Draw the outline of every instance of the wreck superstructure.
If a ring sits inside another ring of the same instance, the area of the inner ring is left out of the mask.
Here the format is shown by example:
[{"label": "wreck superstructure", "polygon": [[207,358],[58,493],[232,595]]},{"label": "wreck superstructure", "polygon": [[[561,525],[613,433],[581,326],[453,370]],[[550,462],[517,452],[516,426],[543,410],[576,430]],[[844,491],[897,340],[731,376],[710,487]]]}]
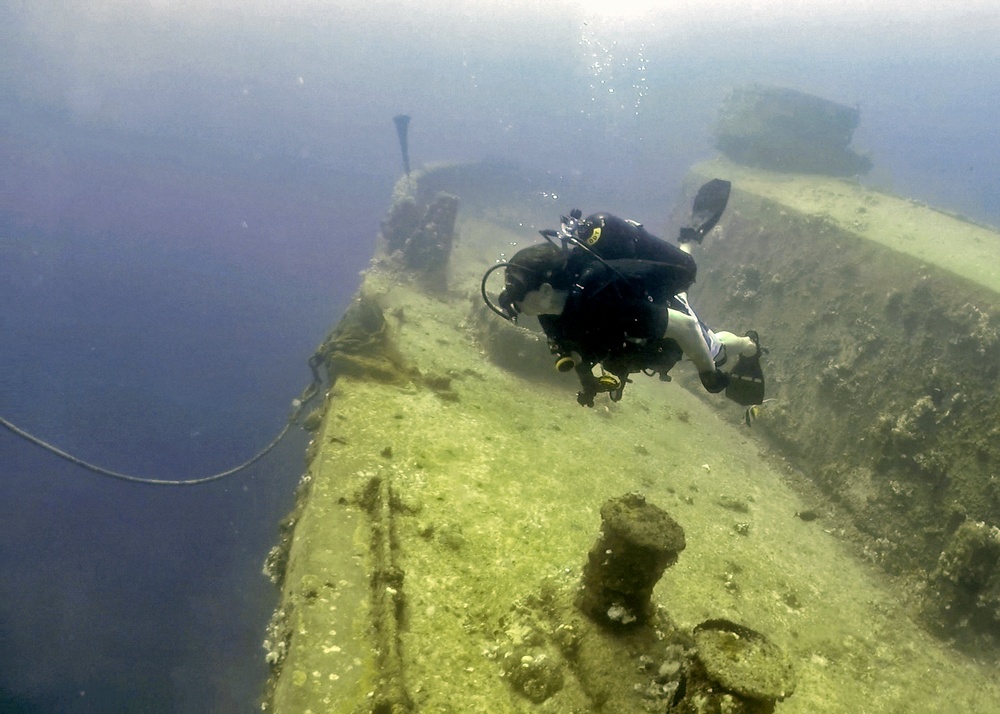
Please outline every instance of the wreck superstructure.
[{"label": "wreck superstructure", "polygon": [[[792,487],[802,476],[745,428],[741,410],[701,399],[695,374],[679,372],[672,384],[637,377],[624,401],[579,408],[572,376],[555,373],[543,336],[502,322],[481,304],[478,281],[497,255],[536,238],[536,227],[518,208],[522,185],[506,195],[494,185],[484,194],[469,167],[414,175],[401,181],[376,255],[354,302],[321,350],[334,381],[320,410],[297,505],[268,564],[283,593],[265,645],[274,671],[265,705],[267,711],[598,711],[610,701],[626,707],[685,707],[678,685],[694,673],[698,636],[712,642],[750,632],[763,638],[753,652],[784,651],[798,680],[794,695],[776,705],[779,711],[855,711],[880,707],[960,705],[965,712],[992,712],[1000,692],[985,668],[963,659],[911,618],[910,604],[849,548],[859,513],[847,506],[856,481],[844,492]],[[842,211],[859,221],[882,205],[895,217],[898,201],[840,179],[785,175],[715,161],[692,169],[692,187],[709,174],[733,181],[733,199],[723,222],[702,246],[696,302],[707,321],[729,328],[756,326],[771,351],[767,364],[774,402],[767,404],[753,427],[803,463],[818,463],[808,477],[861,473],[876,414],[851,415],[851,404],[877,390],[887,370],[848,374],[806,350],[840,350],[860,365],[882,328],[872,322],[876,313],[909,326],[909,296],[895,297],[887,276],[859,289],[853,271],[870,270],[882,260],[919,286],[956,273],[901,252],[873,234],[844,234]],[[687,545],[653,591],[647,629],[623,634],[597,627],[574,604],[606,502],[632,493],[666,511],[683,529]],[[400,210],[413,217],[406,237],[388,238]],[[868,481],[865,494],[895,500],[894,486]],[[943,550],[959,525],[946,518],[936,535]],[[927,549],[902,565],[933,563]],[[897,399],[916,394],[919,385],[907,383]],[[409,244],[430,262],[405,255]],[[966,224],[942,215],[957,230]],[[800,192],[815,203],[796,204]],[[876,309],[874,291],[887,301]]]}]

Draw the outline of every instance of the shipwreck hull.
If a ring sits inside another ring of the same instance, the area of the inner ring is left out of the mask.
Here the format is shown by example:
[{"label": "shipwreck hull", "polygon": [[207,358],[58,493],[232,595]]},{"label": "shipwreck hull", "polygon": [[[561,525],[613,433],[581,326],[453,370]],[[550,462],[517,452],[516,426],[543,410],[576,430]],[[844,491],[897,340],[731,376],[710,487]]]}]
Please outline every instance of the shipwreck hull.
[{"label": "shipwreck hull", "polygon": [[[299,712],[547,712],[697,710],[683,698],[700,621],[766,633],[769,643],[787,652],[799,685],[778,712],[955,709],[994,712],[1000,693],[990,669],[960,657],[907,617],[906,603],[847,552],[831,512],[839,508],[791,487],[787,462],[754,438],[766,433],[860,523],[901,499],[877,470],[887,464],[902,471],[911,463],[892,455],[892,439],[916,438],[902,432],[925,395],[944,408],[960,404],[932,369],[918,369],[917,349],[898,355],[878,348],[883,324],[908,325],[898,344],[933,328],[920,321],[927,291],[958,319],[969,319],[984,330],[993,315],[981,282],[930,269],[927,259],[898,257],[900,251],[852,232],[828,215],[819,194],[815,208],[795,207],[791,193],[813,185],[725,164],[697,166],[691,188],[705,176],[732,178],[733,201],[719,229],[704,242],[695,304],[711,324],[734,330],[757,327],[771,351],[766,361],[773,398],[749,431],[741,409],[718,398],[706,405],[694,373],[679,364],[673,384],[637,376],[620,403],[599,399],[594,410],[577,406],[575,378],[538,365],[552,365],[543,339],[505,323],[481,304],[479,280],[501,253],[534,241],[572,206],[551,207],[547,224],[525,199],[523,182],[505,194],[496,184],[477,196],[469,191],[491,182],[417,174],[397,187],[396,201],[412,199],[421,207],[442,192],[458,198],[457,230],[432,283],[403,256],[407,241],[383,239],[353,305],[320,350],[334,381],[312,423],[316,425],[296,508],[268,560],[267,572],[282,590],[266,640],[271,675],[264,710]],[[575,605],[592,544],[599,541],[602,505],[623,494],[666,510],[683,530],[686,546],[654,590],[638,630],[595,626]],[[932,502],[916,485],[906,498],[923,504],[922,533],[897,512],[866,532],[907,532],[920,545],[894,548],[883,563],[912,570],[945,547],[956,509]],[[995,505],[954,469],[943,489],[962,499],[963,518],[989,518]],[[958,435],[972,428],[959,407],[937,420]],[[943,356],[966,351],[934,332],[932,344]],[[939,280],[980,287],[945,298]],[[851,206],[852,215],[892,199],[875,195]],[[884,257],[895,272],[858,277]],[[966,301],[987,317],[961,318]],[[785,183],[782,195],[769,194],[769,182]]]},{"label": "shipwreck hull", "polygon": [[731,177],[735,186],[724,231],[706,242],[700,255],[701,274],[692,300],[709,324],[753,325],[772,352],[766,357],[773,401],[755,425],[852,514],[855,524],[878,541],[872,557],[895,572],[932,568],[949,535],[965,520],[1000,522],[1000,439],[1000,393],[996,388],[1000,365],[996,357],[1000,328],[1000,234],[923,206],[832,179],[816,177],[794,179],[717,164],[698,167],[696,174]]}]

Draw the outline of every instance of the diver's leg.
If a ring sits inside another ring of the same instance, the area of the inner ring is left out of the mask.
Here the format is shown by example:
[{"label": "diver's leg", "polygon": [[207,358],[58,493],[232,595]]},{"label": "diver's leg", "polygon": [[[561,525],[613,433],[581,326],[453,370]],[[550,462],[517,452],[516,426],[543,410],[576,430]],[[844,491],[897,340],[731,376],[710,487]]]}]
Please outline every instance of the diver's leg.
[{"label": "diver's leg", "polygon": [[716,367],[712,351],[697,317],[668,307],[668,323],[663,337],[676,341],[687,358],[693,362],[700,373],[714,371]]},{"label": "diver's leg", "polygon": [[718,369],[717,359],[724,359],[723,344],[708,327],[701,323],[694,311],[687,302],[686,294],[682,293],[674,297],[675,308],[668,308],[668,323],[664,336],[678,343],[686,357],[694,363],[699,372],[699,376],[704,387],[711,393],[721,392],[728,386],[729,376]]},{"label": "diver's leg", "polygon": [[757,353],[758,347],[757,343],[748,336],[738,336],[732,333],[724,331],[714,333],[715,337],[722,343],[725,348],[727,355],[739,355],[747,357],[752,357]]}]

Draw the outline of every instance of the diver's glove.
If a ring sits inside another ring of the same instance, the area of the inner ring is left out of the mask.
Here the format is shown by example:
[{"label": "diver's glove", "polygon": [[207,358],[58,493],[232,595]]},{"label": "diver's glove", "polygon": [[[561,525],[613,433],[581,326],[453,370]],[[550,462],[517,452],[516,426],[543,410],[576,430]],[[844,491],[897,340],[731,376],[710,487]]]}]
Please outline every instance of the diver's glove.
[{"label": "diver's glove", "polygon": [[729,384],[730,380],[729,375],[717,369],[716,370],[700,372],[699,376],[704,387],[709,393],[718,393],[724,391]]}]

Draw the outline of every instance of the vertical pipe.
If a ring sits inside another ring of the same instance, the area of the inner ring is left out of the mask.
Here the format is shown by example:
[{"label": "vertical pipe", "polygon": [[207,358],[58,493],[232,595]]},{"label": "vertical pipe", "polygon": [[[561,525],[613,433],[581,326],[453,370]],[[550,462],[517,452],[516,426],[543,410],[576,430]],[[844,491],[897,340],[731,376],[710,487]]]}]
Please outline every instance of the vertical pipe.
[{"label": "vertical pipe", "polygon": [[410,115],[401,114],[394,117],[393,121],[396,127],[398,137],[402,156],[405,173],[409,178],[410,172],[410,167],[408,151],[408,127],[410,120]]}]

